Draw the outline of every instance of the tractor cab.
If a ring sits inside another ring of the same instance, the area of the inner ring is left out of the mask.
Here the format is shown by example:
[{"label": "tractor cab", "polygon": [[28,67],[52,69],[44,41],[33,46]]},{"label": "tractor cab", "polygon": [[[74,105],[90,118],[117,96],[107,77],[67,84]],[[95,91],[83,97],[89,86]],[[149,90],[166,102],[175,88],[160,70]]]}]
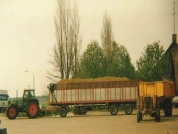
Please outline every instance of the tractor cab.
[{"label": "tractor cab", "polygon": [[25,89],[23,95],[23,99],[28,99],[26,100],[31,99],[35,99],[35,91],[32,89]]},{"label": "tractor cab", "polygon": [[23,105],[29,101],[27,100],[34,99],[35,99],[35,90],[33,89],[24,89],[22,101]]}]

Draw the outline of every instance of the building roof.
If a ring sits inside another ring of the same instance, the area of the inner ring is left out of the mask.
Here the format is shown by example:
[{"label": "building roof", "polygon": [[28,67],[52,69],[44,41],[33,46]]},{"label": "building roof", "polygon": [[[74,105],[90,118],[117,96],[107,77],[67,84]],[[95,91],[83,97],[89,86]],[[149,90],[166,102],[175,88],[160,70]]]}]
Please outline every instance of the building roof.
[{"label": "building roof", "polygon": [[177,38],[177,34],[173,34],[172,37],[172,43],[171,44],[166,51],[165,54],[171,50],[171,48],[175,46],[176,47],[178,47]]},{"label": "building roof", "polygon": [[172,43],[171,44],[168,48],[165,53],[166,55],[171,49],[171,48],[175,46],[176,47],[178,47],[178,43],[174,42]]}]

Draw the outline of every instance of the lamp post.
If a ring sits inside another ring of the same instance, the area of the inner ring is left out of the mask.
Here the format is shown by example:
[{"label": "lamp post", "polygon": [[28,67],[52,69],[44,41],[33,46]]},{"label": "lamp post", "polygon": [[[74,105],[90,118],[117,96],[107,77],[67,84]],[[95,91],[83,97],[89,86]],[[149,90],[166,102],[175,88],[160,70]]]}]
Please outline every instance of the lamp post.
[{"label": "lamp post", "polygon": [[25,72],[29,72],[33,74],[33,87],[35,90],[35,84],[34,77],[34,73],[32,71],[26,70],[25,71]]}]

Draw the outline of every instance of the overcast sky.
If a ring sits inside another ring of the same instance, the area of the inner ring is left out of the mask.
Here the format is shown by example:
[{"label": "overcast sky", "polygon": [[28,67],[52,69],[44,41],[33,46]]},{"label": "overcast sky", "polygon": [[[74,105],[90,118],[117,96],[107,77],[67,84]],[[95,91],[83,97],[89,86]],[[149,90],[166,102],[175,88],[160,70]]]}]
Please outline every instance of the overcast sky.
[{"label": "overcast sky", "polygon": [[[0,89],[8,90],[10,97],[16,97],[16,89],[21,97],[23,89],[30,87],[31,89],[33,86],[33,74],[29,72],[24,72],[25,70],[29,70],[34,73],[35,79],[36,94],[41,95],[45,93],[46,87],[50,81],[46,79],[45,75],[47,71],[51,70],[52,66],[47,62],[50,58],[49,55],[52,54],[52,50],[55,43],[55,35],[54,18],[56,10],[56,0],[1,0],[0,3],[0,73]],[[162,46],[163,44],[165,51],[172,42],[173,26],[173,0],[76,0],[78,4],[78,10],[80,18],[80,34],[82,38],[82,46],[81,53],[85,50],[87,45],[93,40],[97,40],[101,45],[101,33],[103,16],[106,10],[111,19],[114,38],[116,42],[125,46],[129,51],[133,64],[138,60],[147,43],[150,44],[158,40]],[[175,0],[176,14],[176,33],[178,33],[178,0]]]}]

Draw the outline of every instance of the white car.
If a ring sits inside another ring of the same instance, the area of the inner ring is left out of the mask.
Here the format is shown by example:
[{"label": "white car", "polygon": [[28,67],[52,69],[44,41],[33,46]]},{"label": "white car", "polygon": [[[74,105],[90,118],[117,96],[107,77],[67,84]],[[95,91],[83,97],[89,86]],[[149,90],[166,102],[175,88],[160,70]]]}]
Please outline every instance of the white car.
[{"label": "white car", "polygon": [[173,104],[175,104],[175,107],[178,108],[178,96],[175,96],[173,99]]}]

